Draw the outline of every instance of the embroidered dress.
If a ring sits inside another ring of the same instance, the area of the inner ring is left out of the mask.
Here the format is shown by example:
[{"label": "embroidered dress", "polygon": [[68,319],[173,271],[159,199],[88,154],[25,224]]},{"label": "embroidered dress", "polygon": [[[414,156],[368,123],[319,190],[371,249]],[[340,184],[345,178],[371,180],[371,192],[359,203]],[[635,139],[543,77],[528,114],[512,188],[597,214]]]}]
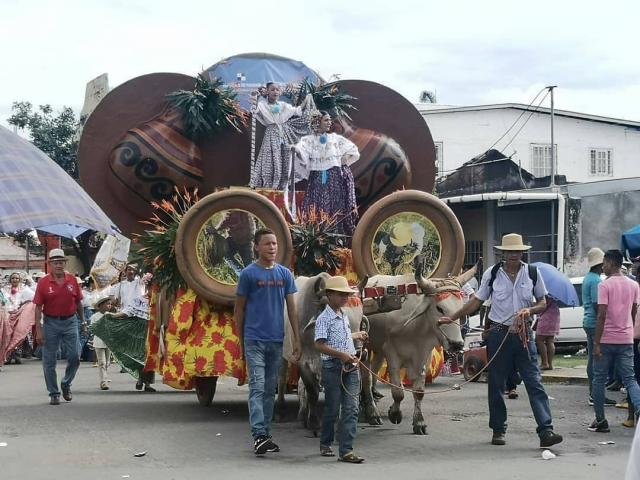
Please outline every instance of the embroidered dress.
[{"label": "embroidered dress", "polygon": [[252,165],[249,186],[253,188],[268,188],[280,190],[284,190],[288,180],[291,155],[289,150],[290,146],[296,144],[300,137],[310,133],[311,107],[294,107],[284,102],[279,101],[273,104],[263,101],[259,101],[253,116],[266,127],[261,147],[254,165]]},{"label": "embroidered dress", "polygon": [[90,326],[90,332],[101,339],[104,345],[112,352],[117,363],[121,365],[126,371],[136,378],[140,378],[146,359],[146,346],[147,326],[149,318],[149,307],[148,300],[144,297],[137,297],[121,312],[127,316],[113,316],[107,312]]},{"label": "embroidered dress", "polygon": [[296,146],[298,152],[296,164],[296,178],[301,179],[309,179],[302,207],[302,211],[308,214],[315,206],[316,211],[322,210],[330,215],[338,214],[338,222],[336,226],[336,232],[349,236],[353,235],[358,217],[354,181],[350,166],[358,160],[360,155],[356,145],[349,140],[335,133],[318,135],[318,134],[304,136]]}]

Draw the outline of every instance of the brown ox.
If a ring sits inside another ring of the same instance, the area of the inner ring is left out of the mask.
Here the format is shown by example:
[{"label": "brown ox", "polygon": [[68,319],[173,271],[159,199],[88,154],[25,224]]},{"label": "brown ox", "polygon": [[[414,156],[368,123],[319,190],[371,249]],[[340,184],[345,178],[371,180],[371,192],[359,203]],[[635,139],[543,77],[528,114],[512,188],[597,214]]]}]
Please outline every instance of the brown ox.
[{"label": "brown ox", "polygon": [[[407,295],[400,309],[385,313],[369,314],[369,343],[374,356],[372,371],[379,372],[382,362],[386,359],[391,384],[401,386],[400,372],[403,367],[407,369],[407,378],[412,384],[414,400],[413,433],[420,435],[426,434],[426,425],[421,409],[425,380],[424,370],[426,365],[430,365],[433,347],[441,346],[447,351],[458,351],[464,346],[459,324],[439,325],[439,317],[451,315],[462,307],[462,299],[458,294],[462,285],[474,276],[478,267],[475,267],[455,278],[445,279],[423,279],[420,268],[416,271],[415,280],[422,289],[422,294]],[[389,409],[389,420],[396,425],[402,421],[400,404],[404,397],[403,388],[392,386],[393,403]],[[413,277],[403,276],[377,276],[370,279],[366,286],[379,286],[396,285],[413,281]],[[376,389],[374,379],[370,389]]]}]

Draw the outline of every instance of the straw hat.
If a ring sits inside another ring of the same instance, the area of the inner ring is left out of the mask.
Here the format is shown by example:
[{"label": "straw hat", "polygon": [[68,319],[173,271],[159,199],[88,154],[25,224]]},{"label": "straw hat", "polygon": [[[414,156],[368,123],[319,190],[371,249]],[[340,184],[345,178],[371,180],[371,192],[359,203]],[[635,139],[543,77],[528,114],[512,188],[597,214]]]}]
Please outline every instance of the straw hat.
[{"label": "straw hat", "polygon": [[64,260],[65,258],[64,250],[57,248],[55,249],[50,250],[49,255],[49,261],[56,260]]},{"label": "straw hat", "polygon": [[350,287],[346,278],[342,276],[335,276],[326,280],[325,287],[325,291],[333,291],[352,294],[357,293]]},{"label": "straw hat", "polygon": [[590,268],[602,264],[604,259],[604,252],[600,248],[594,247],[589,250],[587,254],[588,266]]},{"label": "straw hat", "polygon": [[494,247],[497,249],[504,251],[527,251],[532,247],[523,244],[522,236],[518,234],[512,233],[511,234],[507,234],[502,237],[502,244]]},{"label": "straw hat", "polygon": [[100,305],[110,300],[114,300],[114,297],[112,296],[103,296],[105,297],[98,298],[93,304],[92,308],[95,309],[99,309]]},{"label": "straw hat", "polygon": [[405,222],[399,222],[394,225],[390,239],[392,244],[398,247],[406,246],[411,242],[412,238],[412,230],[411,225]]}]

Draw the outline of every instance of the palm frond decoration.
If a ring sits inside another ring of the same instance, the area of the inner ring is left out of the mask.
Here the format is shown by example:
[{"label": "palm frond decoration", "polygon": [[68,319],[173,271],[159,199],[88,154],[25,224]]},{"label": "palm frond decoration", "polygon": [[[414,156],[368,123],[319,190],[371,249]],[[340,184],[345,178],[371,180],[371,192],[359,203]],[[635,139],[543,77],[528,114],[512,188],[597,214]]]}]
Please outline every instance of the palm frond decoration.
[{"label": "palm frond decoration", "polygon": [[301,83],[298,89],[298,99],[297,104],[301,103],[307,95],[311,94],[318,110],[328,112],[333,119],[343,117],[351,121],[351,118],[348,113],[349,110],[358,110],[353,103],[357,98],[343,92],[337,83],[332,83],[315,85],[306,78]]},{"label": "palm frond decoration", "polygon": [[246,115],[241,109],[237,99],[237,94],[232,88],[224,86],[220,79],[209,81],[203,75],[199,73],[193,90],[179,90],[166,95],[169,104],[181,111],[186,133],[193,141],[209,134],[217,132],[230,125],[239,132],[246,124]]},{"label": "palm frond decoration", "polygon": [[295,258],[295,270],[297,275],[312,276],[324,272],[332,272],[339,268],[341,261],[340,257],[336,254],[336,250],[345,247],[345,241],[346,235],[335,233],[335,229],[338,222],[338,214],[330,215],[313,207],[309,212],[300,214],[298,218],[298,222],[290,226]]},{"label": "palm frond decoration", "polygon": [[199,201],[197,189],[191,190],[185,188],[181,190],[175,186],[175,192],[171,199],[151,203],[154,212],[151,218],[142,222],[147,228],[144,234],[134,234],[133,239],[134,250],[133,255],[134,260],[141,265],[142,271],[154,272],[150,283],[167,288],[168,295],[173,296],[181,288],[185,288],[186,284],[178,268],[175,253],[176,236],[181,219],[192,206]]}]

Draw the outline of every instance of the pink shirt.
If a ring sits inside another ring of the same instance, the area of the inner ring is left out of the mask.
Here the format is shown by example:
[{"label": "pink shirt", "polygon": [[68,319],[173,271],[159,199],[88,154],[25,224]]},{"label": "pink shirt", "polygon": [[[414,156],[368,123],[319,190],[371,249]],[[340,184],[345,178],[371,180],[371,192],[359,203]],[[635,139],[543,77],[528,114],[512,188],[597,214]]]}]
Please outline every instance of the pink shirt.
[{"label": "pink shirt", "polygon": [[601,283],[598,288],[598,305],[607,305],[607,311],[601,343],[610,344],[633,344],[633,324],[631,316],[632,306],[640,302],[640,289],[637,283],[624,276],[616,275],[608,278]]}]

